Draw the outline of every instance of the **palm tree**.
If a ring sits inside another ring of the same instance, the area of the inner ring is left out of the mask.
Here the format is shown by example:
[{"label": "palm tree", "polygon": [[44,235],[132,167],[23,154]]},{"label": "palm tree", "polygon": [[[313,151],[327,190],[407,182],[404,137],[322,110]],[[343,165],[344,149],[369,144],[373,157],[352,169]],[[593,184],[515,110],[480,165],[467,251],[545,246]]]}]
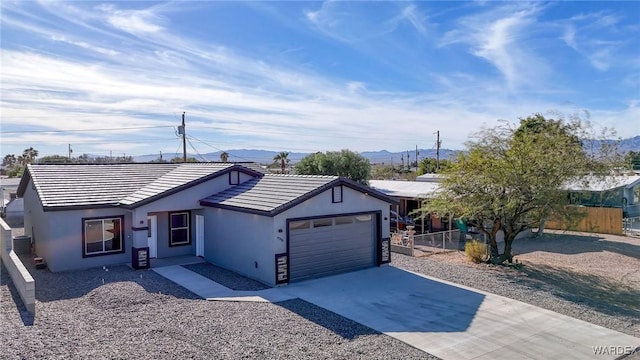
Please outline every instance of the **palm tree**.
[{"label": "palm tree", "polygon": [[223,151],[220,155],[220,161],[225,163],[229,161],[228,160],[229,154],[225,151]]},{"label": "palm tree", "polygon": [[39,152],[32,147],[29,148],[24,150],[22,156],[20,157],[19,158],[22,165],[25,165],[30,163],[34,161],[38,155]]},{"label": "palm tree", "polygon": [[281,171],[282,175],[286,173],[286,164],[290,162],[289,161],[288,157],[289,153],[287,152],[280,152],[280,153],[273,157],[274,162],[280,162]]}]

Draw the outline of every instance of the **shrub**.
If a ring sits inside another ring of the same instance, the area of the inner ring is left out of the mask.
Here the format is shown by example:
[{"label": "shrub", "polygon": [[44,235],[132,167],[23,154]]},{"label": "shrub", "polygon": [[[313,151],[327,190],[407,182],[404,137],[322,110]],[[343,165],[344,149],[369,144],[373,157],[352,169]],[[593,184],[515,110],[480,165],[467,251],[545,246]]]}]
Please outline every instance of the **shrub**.
[{"label": "shrub", "polygon": [[484,242],[476,240],[472,240],[465,244],[465,254],[469,259],[475,263],[485,262],[489,259],[489,255],[487,246]]}]

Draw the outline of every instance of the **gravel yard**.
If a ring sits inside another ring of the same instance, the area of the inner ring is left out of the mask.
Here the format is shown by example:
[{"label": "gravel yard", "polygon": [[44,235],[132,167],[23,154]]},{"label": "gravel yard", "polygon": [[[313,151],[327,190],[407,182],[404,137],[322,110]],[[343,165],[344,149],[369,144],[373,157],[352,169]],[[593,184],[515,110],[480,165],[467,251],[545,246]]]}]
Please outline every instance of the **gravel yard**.
[{"label": "gravel yard", "polygon": [[227,302],[204,301],[150,270],[134,271],[125,266],[115,267],[53,274],[45,270],[31,270],[37,282],[37,314],[35,320],[21,307],[17,307],[13,299],[19,298],[9,279],[5,269],[0,270],[0,342],[3,346],[0,355],[1,359],[130,359],[173,359],[182,358],[205,359],[401,359],[437,359],[406,344],[301,300],[292,300],[279,303]]},{"label": "gravel yard", "polygon": [[[37,314],[34,320],[21,305],[18,297],[3,267],[0,276],[0,341],[3,345],[0,357],[11,359],[72,358],[141,358],[145,359],[184,358],[204,358],[379,359],[436,359],[399,341],[301,300],[292,300],[279,303],[227,302],[205,301],[150,270],[133,271],[125,266],[53,274],[46,270],[30,269],[37,283]],[[440,254],[417,258],[393,254],[394,266],[487,291],[525,302],[635,336],[640,338],[640,290],[635,276],[640,259],[638,238],[553,235],[541,239],[516,242],[514,247],[518,259],[525,264],[523,270],[467,262],[460,252]],[[193,264],[186,267],[227,286],[242,290],[258,290],[262,285],[210,264]]]}]

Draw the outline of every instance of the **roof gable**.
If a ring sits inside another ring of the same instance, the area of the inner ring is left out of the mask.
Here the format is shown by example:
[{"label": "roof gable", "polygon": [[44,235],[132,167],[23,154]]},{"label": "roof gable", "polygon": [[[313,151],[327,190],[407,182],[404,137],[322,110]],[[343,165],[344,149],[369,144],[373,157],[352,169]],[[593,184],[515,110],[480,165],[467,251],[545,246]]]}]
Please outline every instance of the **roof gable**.
[{"label": "roof gable", "polygon": [[30,179],[31,180],[45,210],[66,210],[76,208],[93,208],[119,206],[131,208],[153,201],[235,169],[259,177],[258,172],[230,163],[130,163],[129,164],[29,164],[18,188],[18,196],[23,196]]},{"label": "roof gable", "polygon": [[390,203],[395,203],[394,200],[375,190],[368,188],[346,179],[335,176],[293,175],[275,175],[267,174],[260,178],[253,179],[229,189],[201,200],[201,205],[254,213],[270,216],[274,216],[331,188],[338,185],[343,185]]},{"label": "roof gable", "polygon": [[257,175],[254,171],[229,163],[185,163],[171,170],[122,199],[119,204],[129,207],[139,206],[153,201],[160,197],[163,197],[227,173],[233,169],[252,173],[253,175]]}]

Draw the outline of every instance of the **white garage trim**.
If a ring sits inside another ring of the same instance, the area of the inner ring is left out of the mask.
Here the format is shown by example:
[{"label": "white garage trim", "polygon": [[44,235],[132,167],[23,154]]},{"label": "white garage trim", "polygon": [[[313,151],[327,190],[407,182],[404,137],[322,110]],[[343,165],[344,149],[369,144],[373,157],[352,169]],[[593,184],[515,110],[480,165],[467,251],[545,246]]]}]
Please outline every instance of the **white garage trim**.
[{"label": "white garage trim", "polygon": [[287,251],[289,262],[287,277],[289,281],[296,281],[325,276],[350,271],[371,267],[379,264],[380,223],[381,215],[380,211],[359,213],[335,214],[316,217],[287,219]]}]

